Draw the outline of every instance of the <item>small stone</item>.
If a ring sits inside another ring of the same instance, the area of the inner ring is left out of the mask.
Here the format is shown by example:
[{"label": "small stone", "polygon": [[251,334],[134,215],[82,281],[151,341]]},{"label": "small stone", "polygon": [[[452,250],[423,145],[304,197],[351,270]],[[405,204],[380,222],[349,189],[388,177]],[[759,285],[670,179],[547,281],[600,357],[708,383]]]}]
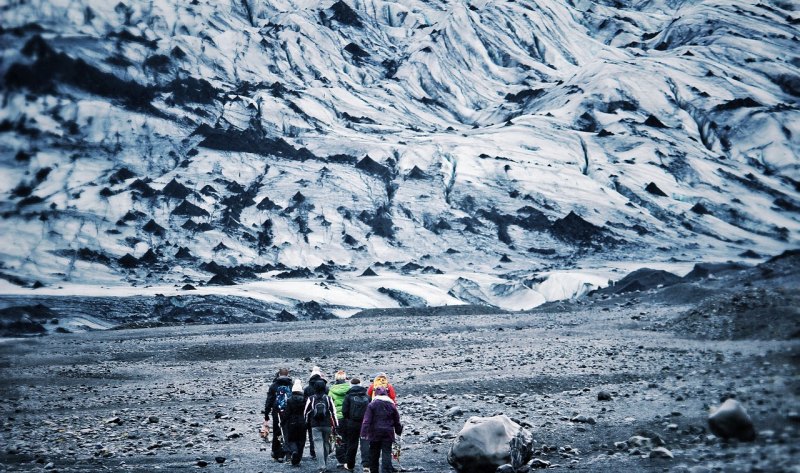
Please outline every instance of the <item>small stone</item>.
[{"label": "small stone", "polygon": [[159,422],[159,418],[156,416],[152,416],[148,417],[148,422],[151,423],[157,423]]},{"label": "small stone", "polygon": [[115,424],[119,425],[122,424],[122,421],[120,417],[111,417],[113,418],[106,419],[105,422],[107,424]]},{"label": "small stone", "polygon": [[462,408],[458,406],[454,406],[445,412],[445,416],[450,417],[459,417],[463,416],[464,412]]},{"label": "small stone", "polygon": [[531,468],[549,468],[551,464],[549,461],[543,460],[538,458],[534,458],[529,464],[530,469]]},{"label": "small stone", "polygon": [[44,469],[49,470],[54,468],[54,463],[52,462],[48,462],[44,467]]},{"label": "small stone", "polygon": [[216,458],[215,456],[215,461],[219,464],[223,464],[226,460],[226,458],[221,456],[217,456]]},{"label": "small stone", "polygon": [[674,457],[671,451],[670,451],[664,447],[657,447],[652,449],[649,454],[649,458],[673,459]]},{"label": "small stone", "polygon": [[570,419],[571,422],[585,423],[592,424],[596,424],[596,420],[592,417],[588,417],[582,414],[580,414]]},{"label": "small stone", "polygon": [[500,466],[494,471],[497,473],[515,473],[514,467],[510,464],[505,464]]},{"label": "small stone", "polygon": [[611,394],[605,391],[602,391],[598,392],[597,397],[598,401],[610,401],[613,399],[612,398]]},{"label": "small stone", "polygon": [[669,424],[667,426],[668,431],[669,430],[676,430],[678,429],[678,425],[673,423]]},{"label": "small stone", "polygon": [[203,460],[200,460],[195,464],[199,467],[204,467],[208,466],[208,462],[207,462]]},{"label": "small stone", "polygon": [[649,447],[652,445],[652,441],[650,438],[641,436],[633,436],[628,439],[626,443],[629,448],[640,447]]}]

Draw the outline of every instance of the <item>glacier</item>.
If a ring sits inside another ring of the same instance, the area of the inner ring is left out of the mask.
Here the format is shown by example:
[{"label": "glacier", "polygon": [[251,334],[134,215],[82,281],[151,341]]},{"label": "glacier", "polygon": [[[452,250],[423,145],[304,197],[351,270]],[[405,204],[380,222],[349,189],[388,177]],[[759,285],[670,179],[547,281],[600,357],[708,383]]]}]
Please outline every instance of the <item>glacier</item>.
[{"label": "glacier", "polygon": [[359,1],[154,1],[36,0],[5,3],[0,41],[3,104],[0,108],[0,293],[51,295],[185,294],[187,284],[200,294],[236,294],[285,305],[312,300],[329,305],[336,315],[347,316],[362,308],[479,303],[519,311],[604,286],[626,269],[644,266],[685,272],[697,261],[751,260],[799,246],[800,212],[799,13],[794,2],[721,0]]}]

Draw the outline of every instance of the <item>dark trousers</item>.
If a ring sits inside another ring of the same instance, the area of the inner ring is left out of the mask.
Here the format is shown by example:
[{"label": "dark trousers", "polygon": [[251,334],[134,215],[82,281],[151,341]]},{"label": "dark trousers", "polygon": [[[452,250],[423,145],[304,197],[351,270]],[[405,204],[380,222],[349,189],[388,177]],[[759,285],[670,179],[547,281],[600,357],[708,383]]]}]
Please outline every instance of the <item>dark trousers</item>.
[{"label": "dark trousers", "polygon": [[272,417],[272,442],[271,446],[272,452],[272,457],[276,459],[283,459],[285,455],[284,446],[283,447],[284,434],[281,429],[281,426],[283,421],[282,416],[277,410],[273,410]]},{"label": "dark trousers", "polygon": [[302,458],[306,440],[306,429],[304,428],[296,435],[290,435],[290,440],[286,444],[286,454],[290,457],[292,465],[296,465],[299,464]]},{"label": "dark trousers", "polygon": [[361,447],[361,453],[362,467],[369,467],[369,443],[360,439],[361,422],[345,421],[346,423],[344,431],[344,439],[347,447],[346,452],[346,464],[348,468],[354,468],[356,457],[359,447]]},{"label": "dark trousers", "polygon": [[337,438],[337,442],[335,446],[335,455],[338,464],[345,464],[347,456],[347,444],[342,433],[338,433],[342,437],[340,442]]},{"label": "dark trousers", "polygon": [[309,453],[312,458],[316,457],[315,447],[313,439],[311,424],[309,422],[307,425],[307,436],[309,440]]},{"label": "dark trousers", "polygon": [[382,441],[370,441],[370,445],[369,449],[370,453],[370,473],[389,473],[393,471],[391,454],[393,441],[384,440]]}]

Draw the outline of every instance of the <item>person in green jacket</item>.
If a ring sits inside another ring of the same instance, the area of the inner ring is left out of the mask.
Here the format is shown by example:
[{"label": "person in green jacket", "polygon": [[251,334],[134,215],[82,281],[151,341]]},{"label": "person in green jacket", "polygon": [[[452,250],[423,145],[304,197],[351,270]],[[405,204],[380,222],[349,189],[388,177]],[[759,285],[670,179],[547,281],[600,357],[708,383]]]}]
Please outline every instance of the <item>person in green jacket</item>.
[{"label": "person in green jacket", "polygon": [[[337,416],[337,420],[341,423],[343,417],[342,406],[345,397],[351,386],[347,381],[346,371],[340,370],[336,373],[334,383],[330,385],[328,394],[332,399],[336,408]],[[347,448],[345,442],[341,441],[337,438],[335,453],[339,469],[346,463]]]}]

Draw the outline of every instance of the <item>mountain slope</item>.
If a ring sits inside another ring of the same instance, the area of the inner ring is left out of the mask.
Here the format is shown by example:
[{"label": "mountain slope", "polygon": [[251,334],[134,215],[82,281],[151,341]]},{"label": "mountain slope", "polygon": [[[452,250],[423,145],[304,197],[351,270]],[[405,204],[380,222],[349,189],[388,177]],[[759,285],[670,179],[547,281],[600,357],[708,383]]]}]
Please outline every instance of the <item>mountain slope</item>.
[{"label": "mountain slope", "polygon": [[[0,115],[3,268],[4,279],[21,284],[232,284],[278,277],[353,279],[367,268],[425,282],[463,302],[525,309],[546,300],[539,287],[548,273],[579,268],[610,268],[632,261],[660,262],[728,259],[749,249],[767,255],[798,244],[800,196],[798,95],[798,13],[790,2],[691,1],[605,2],[383,2],[242,1],[238,3],[154,1],[144,4],[78,1],[14,3],[3,8],[3,105]],[[387,306],[398,302],[375,293]]]}]

